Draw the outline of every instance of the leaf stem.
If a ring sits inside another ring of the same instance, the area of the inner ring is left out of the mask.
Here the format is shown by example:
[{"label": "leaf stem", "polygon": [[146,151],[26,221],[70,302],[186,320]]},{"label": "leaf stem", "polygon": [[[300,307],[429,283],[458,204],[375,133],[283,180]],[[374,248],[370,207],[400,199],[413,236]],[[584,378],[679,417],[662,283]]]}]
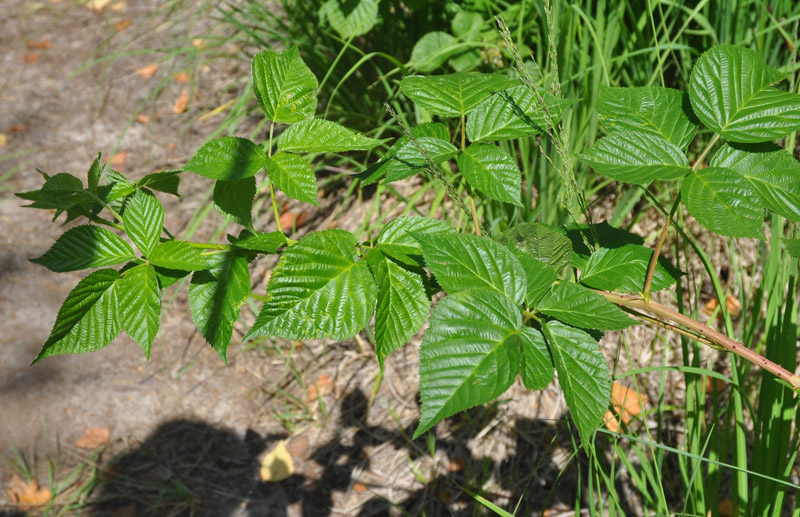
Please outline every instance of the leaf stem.
[{"label": "leaf stem", "polygon": [[614,293],[600,290],[595,291],[611,302],[621,306],[645,310],[672,322],[676,323],[696,333],[727,351],[763,368],[789,384],[797,391],[800,391],[800,377],[761,355],[721,333],[675,310],[652,301],[646,301],[641,297]]},{"label": "leaf stem", "polygon": [[477,236],[481,236],[480,222],[479,221],[473,197],[468,195],[471,211],[474,229]]},{"label": "leaf stem", "polygon": [[[660,253],[664,243],[673,217],[681,203],[681,193],[679,192],[675,200],[668,216],[664,224],[649,264],[642,295],[644,301],[649,303],[653,275],[655,271]],[[695,162],[692,167],[692,172],[696,171],[721,135],[717,133],[703,150]]]},{"label": "leaf stem", "polygon": [[[268,185],[270,197],[277,229],[285,236],[280,220],[280,217],[275,194],[275,189],[270,177],[269,176],[269,170],[267,170],[268,180]],[[268,157],[271,158],[272,154],[273,133],[274,129],[274,122],[270,121],[268,148]]]}]

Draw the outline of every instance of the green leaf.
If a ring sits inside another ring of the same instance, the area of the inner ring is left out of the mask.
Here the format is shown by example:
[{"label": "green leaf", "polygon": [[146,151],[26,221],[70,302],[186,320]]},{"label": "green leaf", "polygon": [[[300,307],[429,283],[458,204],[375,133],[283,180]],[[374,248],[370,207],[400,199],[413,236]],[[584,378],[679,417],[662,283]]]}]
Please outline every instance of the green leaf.
[{"label": "green leaf", "polygon": [[552,382],[554,375],[554,366],[544,336],[536,329],[529,327],[523,327],[520,331],[519,336],[521,347],[521,357],[520,372],[523,383],[525,387],[531,390],[540,390],[545,388]]},{"label": "green leaf", "polygon": [[87,174],[88,182],[88,190],[91,192],[96,193],[105,165],[100,163],[101,157],[101,153],[99,153],[95,159],[89,169]]},{"label": "green leaf", "polygon": [[743,176],[758,193],[763,205],[773,212],[794,221],[800,222],[800,165],[791,154],[784,150],[772,145],[765,149],[751,150],[737,149],[725,144],[715,155],[709,164],[713,167],[723,167],[731,169]]},{"label": "green leaf", "polygon": [[255,55],[252,60],[252,74],[254,91],[267,118],[273,122],[290,124],[299,122],[313,116],[316,110],[317,103],[316,90],[318,86],[317,79],[302,59],[296,45],[282,52],[277,52],[267,49]]},{"label": "green leaf", "polygon": [[526,286],[525,303],[530,307],[534,306],[543,295],[548,292],[553,284],[557,279],[557,274],[555,270],[542,262],[534,258],[533,256],[513,247],[509,247],[522,265],[526,278]]},{"label": "green leaf", "polygon": [[424,336],[420,353],[420,381],[421,419],[413,437],[415,439],[443,419],[474,406],[492,401],[504,392],[513,382],[519,371],[519,344],[517,339],[522,322],[520,313],[512,301],[500,293],[490,290],[462,292],[448,296],[436,305],[430,318],[430,327]]},{"label": "green leaf", "polygon": [[374,322],[377,358],[382,371],[385,359],[390,353],[406,344],[423,326],[430,311],[431,303],[426,294],[421,274],[395,262],[378,250],[373,248],[367,255],[368,264],[375,278],[378,287],[377,302]]},{"label": "green leaf", "polygon": [[316,339],[324,337],[340,340],[350,338],[366,326],[375,306],[377,291],[376,286],[365,260],[360,260],[356,251],[357,240],[348,232],[340,230],[326,230],[312,233],[286,250],[274,270],[267,287],[267,300],[245,339],[260,336],[279,336],[289,339]]},{"label": "green leaf", "polygon": [[738,173],[730,169],[718,167],[709,167],[695,172],[684,180],[682,191],[684,202],[689,213],[695,217],[698,222],[710,230],[726,236],[764,239],[762,228],[764,217],[764,209],[760,202],[759,195],[752,185]]},{"label": "green leaf", "polygon": [[634,134],[648,133],[665,138],[680,149],[685,149],[693,139],[698,126],[693,123],[685,107],[688,103],[688,96],[683,92],[668,88],[654,86],[648,87],[608,87],[601,85],[596,105],[600,121],[609,132],[620,130],[629,131]]},{"label": "green leaf", "polygon": [[[384,154],[382,159],[369,167],[363,172],[356,175],[361,181],[363,185],[369,185],[379,180],[388,171],[387,166],[392,157],[409,142],[409,137],[404,134],[401,138],[397,139],[390,149]],[[410,132],[415,138],[419,139],[423,137],[432,137],[445,142],[449,144],[450,136],[446,127],[444,124],[431,122],[421,124],[411,129]],[[456,154],[453,151],[454,147],[452,146],[447,150],[452,154],[448,154],[442,161],[450,158]],[[424,162],[419,162],[419,168],[424,166]]]},{"label": "green leaf", "polygon": [[227,365],[227,349],[232,338],[233,326],[239,316],[240,308],[250,293],[250,278],[247,258],[237,252],[225,252],[208,257],[213,266],[208,270],[194,272],[189,289],[189,300],[192,317],[199,332],[218,353]]},{"label": "green leaf", "polygon": [[660,136],[651,133],[620,130],[600,139],[584,154],[579,157],[601,174],[616,180],[634,184],[645,185],[656,179],[666,180],[678,178],[691,172],[687,158],[677,146]]},{"label": "green leaf", "polygon": [[157,267],[159,266],[153,266],[161,289],[165,289],[171,286],[185,278],[192,272],[190,271],[179,270]]},{"label": "green leaf", "polygon": [[252,228],[252,208],[256,193],[256,178],[252,176],[239,180],[225,181],[219,180],[215,182],[213,194],[213,202],[215,207],[224,218],[248,228]]},{"label": "green leaf", "polygon": [[43,255],[30,261],[41,265],[55,272],[65,272],[123,263],[133,259],[134,252],[130,245],[120,237],[102,227],[91,225],[86,225],[73,228],[61,235],[50,249]]},{"label": "green leaf", "polygon": [[470,40],[476,38],[484,22],[482,16],[476,12],[466,11],[462,10],[457,13],[453,19],[451,24],[451,28],[454,35],[464,40]]},{"label": "green leaf", "polygon": [[142,187],[146,187],[155,190],[174,195],[179,196],[180,175],[181,170],[171,170],[167,171],[162,171],[146,175],[137,182],[137,186]]},{"label": "green leaf", "polygon": [[784,243],[786,251],[788,254],[795,258],[800,258],[800,239],[782,239]]},{"label": "green leaf", "polygon": [[495,238],[510,248],[514,248],[551,267],[554,271],[559,272],[569,263],[572,250],[572,244],[566,236],[542,224],[536,223],[522,223],[511,227]]},{"label": "green leaf", "polygon": [[442,232],[454,233],[454,229],[445,222],[425,217],[413,216],[409,217],[399,217],[389,222],[379,234],[376,240],[377,249],[396,260],[411,266],[422,266],[422,249],[419,243],[411,234],[430,234]]},{"label": "green leaf", "polygon": [[493,93],[518,84],[515,80],[498,74],[485,74],[460,72],[454,74],[434,76],[410,76],[403,79],[400,84],[401,91],[414,102],[421,107],[434,114],[444,117],[461,117],[483,100]]},{"label": "green leaf", "polygon": [[606,360],[597,342],[589,334],[556,321],[542,324],[542,330],[548,342],[558,377],[566,402],[576,426],[585,449],[589,450],[592,434],[600,424],[609,404],[611,387],[610,374]]},{"label": "green leaf", "polygon": [[193,271],[209,269],[211,265],[208,259],[202,254],[202,250],[193,247],[186,242],[174,240],[170,240],[156,245],[150,255],[149,262],[155,266],[170,269],[186,271]]},{"label": "green leaf", "polygon": [[409,65],[420,72],[427,73],[431,72],[441,67],[458,49],[453,47],[459,41],[450,34],[440,31],[433,31],[425,34],[419,39],[412,49],[411,58]]},{"label": "green leaf", "polygon": [[487,238],[447,232],[434,234],[413,234],[421,246],[426,264],[444,290],[450,295],[465,290],[487,289],[494,290],[507,296],[516,303],[522,303],[525,297],[526,285],[525,273],[520,263],[510,250],[504,246]]},{"label": "green leaf", "polygon": [[387,139],[380,140],[370,138],[328,120],[312,118],[292,125],[282,133],[278,140],[278,150],[286,152],[339,152],[363,150],[369,150],[389,140]]},{"label": "green leaf", "polygon": [[229,136],[207,142],[200,148],[186,165],[184,169],[214,180],[233,181],[253,176],[266,166],[266,155],[260,147],[248,139]]},{"label": "green leaf", "polygon": [[457,148],[447,141],[434,137],[424,136],[416,139],[416,143],[409,141],[392,156],[383,162],[382,169],[386,176],[384,182],[389,183],[407,178],[427,168],[428,164],[420,148],[425,151],[434,163],[438,164],[448,160],[458,153]]},{"label": "green leaf", "polygon": [[521,207],[521,172],[514,158],[496,146],[484,144],[472,144],[458,156],[458,167],[468,184],[489,197],[493,199]]},{"label": "green leaf", "polygon": [[145,257],[149,256],[153,249],[158,244],[164,223],[164,209],[156,197],[139,189],[126,204],[123,219],[125,230],[133,243]]},{"label": "green leaf", "polygon": [[268,233],[254,232],[247,230],[243,230],[237,238],[230,235],[227,236],[229,242],[239,248],[267,254],[275,254],[279,248],[286,245],[287,241],[285,236],[281,231],[277,231]]},{"label": "green leaf", "polygon": [[142,264],[127,270],[117,284],[119,307],[118,312],[121,326],[143,349],[145,356],[149,361],[151,347],[159,328],[159,322],[162,300],[156,273],[152,265]]},{"label": "green leaf", "polygon": [[[616,248],[600,248],[590,256],[580,278],[582,284],[598,289],[628,293],[637,293],[643,290],[648,267],[653,251],[645,247],[633,244],[629,244]],[[679,274],[673,267],[665,267],[666,259],[661,257],[653,275],[651,291],[656,292],[669,286],[676,282]]]},{"label": "green leaf", "polygon": [[589,225],[585,224],[571,224],[566,227],[566,235],[571,240],[574,252],[570,264],[577,268],[584,269],[592,252],[583,241],[584,236],[592,243],[595,248],[617,248],[629,244],[644,245],[644,239],[640,236],[626,230],[612,226],[606,221]]},{"label": "green leaf", "polygon": [[536,310],[570,325],[588,329],[613,330],[621,330],[636,323],[619,308],[594,291],[573,283],[562,282],[553,286],[549,293],[542,298],[536,305]]},{"label": "green leaf", "polygon": [[513,139],[540,134],[549,126],[553,126],[560,120],[565,109],[576,101],[556,97],[546,92],[538,94],[525,85],[519,85],[495,93],[478,104],[467,118],[466,131],[471,143]]},{"label": "green leaf", "polygon": [[282,152],[278,152],[272,157],[267,159],[267,167],[270,180],[274,183],[277,188],[293,199],[319,206],[317,198],[317,184],[315,174],[308,162],[300,155]]},{"label": "green leaf", "polygon": [[[45,178],[45,182],[41,189],[15,194],[19,198],[33,202],[29,205],[24,205],[27,207],[49,210],[56,209],[53,221],[64,211],[83,201],[83,185],[80,179],[68,173],[61,173],[51,176],[42,173]],[[94,202],[90,200],[90,204]]]},{"label": "green leaf", "polygon": [[320,9],[320,18],[327,19],[332,28],[343,38],[347,39],[363,35],[370,31],[378,21],[378,11],[380,0],[351,0],[344,2],[340,0],[327,0]]},{"label": "green leaf", "polygon": [[786,74],[766,66],[756,51],[729,45],[718,45],[704,53],[698,60],[690,75],[689,93],[694,111],[702,123],[731,142],[754,143],[773,140],[800,129],[800,95],[779,90],[771,86],[784,78]]},{"label": "green leaf", "polygon": [[70,292],[59,310],[54,327],[33,364],[46,357],[64,354],[79,354],[98,350],[108,345],[120,332],[116,286],[120,273],[111,269],[102,269],[92,273],[80,281],[76,287]]}]

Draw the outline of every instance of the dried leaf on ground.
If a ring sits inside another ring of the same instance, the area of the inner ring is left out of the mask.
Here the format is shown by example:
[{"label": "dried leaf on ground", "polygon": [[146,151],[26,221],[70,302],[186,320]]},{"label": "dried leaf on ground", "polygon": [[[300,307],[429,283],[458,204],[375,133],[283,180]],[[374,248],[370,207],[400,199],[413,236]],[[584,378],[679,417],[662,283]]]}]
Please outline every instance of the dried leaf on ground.
[{"label": "dried leaf on ground", "polygon": [[12,503],[20,508],[45,506],[51,498],[51,491],[47,488],[41,488],[36,479],[29,481],[22,479],[18,474],[14,473],[6,488],[7,495]]},{"label": "dried leaf on ground", "polygon": [[8,140],[7,136],[3,133],[0,133],[0,147],[4,147],[7,146]]},{"label": "dried leaf on ground", "polygon": [[198,50],[202,50],[206,48],[207,47],[207,43],[205,39],[201,38],[194,38],[192,41],[192,45]]},{"label": "dried leaf on ground", "polygon": [[36,64],[39,60],[41,56],[41,54],[37,52],[32,52],[34,53],[28,53],[21,56],[21,59],[24,63],[29,64]]},{"label": "dried leaf on ground", "polygon": [[353,491],[357,493],[363,493],[367,491],[368,487],[362,483],[358,482],[357,482],[353,484]]},{"label": "dried leaf on ground", "polygon": [[611,391],[611,404],[615,411],[616,415],[608,411],[606,412],[605,423],[606,427],[613,432],[618,431],[620,420],[626,424],[630,422],[632,418],[642,412],[642,405],[647,403],[647,396],[639,394],[633,389],[614,382]]},{"label": "dried leaf on ground", "polygon": [[21,133],[26,132],[28,131],[28,127],[24,124],[13,124],[15,125],[8,126],[5,130],[6,133],[14,133],[18,132]]},{"label": "dried leaf on ground", "polygon": [[34,39],[26,40],[26,47],[30,50],[47,50],[52,48],[53,44],[51,40],[46,39],[38,40]]},{"label": "dried leaf on ground", "polygon": [[705,379],[705,388],[707,396],[712,396],[714,392],[720,393],[726,388],[728,383],[722,379],[706,376]]},{"label": "dried leaf on ground", "polygon": [[614,432],[618,432],[620,427],[620,422],[619,418],[615,414],[608,410],[607,410],[603,418],[604,424],[609,431]]},{"label": "dried leaf on ground", "polygon": [[121,32],[122,31],[131,25],[132,21],[132,20],[128,19],[124,19],[116,23],[115,28],[117,32]]},{"label": "dried leaf on ground", "polygon": [[101,13],[104,9],[110,5],[111,0],[90,0],[86,4],[87,8],[96,12],[97,13]]},{"label": "dried leaf on ground", "polygon": [[152,63],[147,65],[136,70],[135,73],[140,76],[144,79],[148,79],[152,77],[156,74],[159,69],[159,63]]},{"label": "dried leaf on ground", "polygon": [[285,441],[281,440],[274,449],[267,453],[261,463],[260,474],[261,481],[270,482],[277,482],[282,481],[290,477],[294,472],[294,466],[292,458],[287,449]]},{"label": "dried leaf on ground", "polygon": [[281,228],[285,231],[290,231],[293,229],[297,229],[303,226],[306,222],[307,214],[304,209],[300,214],[296,214],[292,212],[286,212],[280,216],[280,222]]},{"label": "dried leaf on ground", "polygon": [[144,114],[140,114],[136,117],[135,121],[141,124],[146,124],[150,122],[150,117]]},{"label": "dried leaf on ground", "polygon": [[127,2],[123,0],[120,0],[110,5],[110,10],[114,12],[120,12],[124,10],[127,6]]},{"label": "dried leaf on ground", "polygon": [[330,377],[325,374],[320,374],[315,382],[309,386],[308,393],[308,400],[312,402],[331,393],[334,389],[334,385]]},{"label": "dried leaf on ground", "polygon": [[122,151],[117,153],[110,159],[110,163],[112,167],[119,168],[125,164],[129,151]]},{"label": "dried leaf on ground", "polygon": [[187,72],[183,71],[173,76],[175,80],[179,83],[184,84],[188,82],[189,80],[189,76]]},{"label": "dried leaf on ground", "polygon": [[173,112],[176,114],[181,114],[185,112],[188,106],[189,94],[189,89],[183,89],[179,98],[175,102],[173,106]]},{"label": "dried leaf on ground", "polygon": [[82,435],[74,444],[76,447],[86,449],[94,449],[109,442],[110,438],[110,430],[107,428],[87,428]]}]

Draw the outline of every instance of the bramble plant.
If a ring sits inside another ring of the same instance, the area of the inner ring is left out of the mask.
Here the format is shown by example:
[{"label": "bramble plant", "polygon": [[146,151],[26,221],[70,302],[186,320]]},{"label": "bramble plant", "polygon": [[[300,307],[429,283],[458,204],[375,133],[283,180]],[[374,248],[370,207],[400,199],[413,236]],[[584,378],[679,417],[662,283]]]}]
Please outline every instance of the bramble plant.
[{"label": "bramble plant", "polygon": [[[576,222],[589,213],[572,175],[568,148],[559,146],[572,222],[554,229],[531,221],[490,236],[482,226],[473,200],[477,196],[521,207],[521,175],[517,157],[504,151],[496,142],[540,135],[559,140],[561,115],[574,101],[537,89],[515,51],[517,76],[460,72],[446,75],[404,77],[399,88],[421,110],[458,123],[458,132],[451,135],[446,124],[432,121],[408,129],[374,165],[360,175],[362,183],[398,181],[422,172],[442,182],[453,203],[472,222],[463,229],[427,217],[401,217],[388,222],[371,241],[359,242],[351,232],[335,229],[312,232],[297,242],[278,232],[256,232],[252,215],[258,174],[264,174],[277,224],[276,189],[301,202],[317,204],[316,178],[306,154],[367,151],[385,143],[315,116],[317,80],[295,49],[259,52],[252,60],[253,89],[270,124],[266,143],[228,136],[206,143],[180,171],[155,172],[135,182],[95,160],[88,173],[88,186],[71,174],[46,175],[42,189],[17,195],[35,207],[65,213],[67,222],[86,217],[89,223],[66,231],[36,262],[57,273],[102,267],[82,279],[65,300],[52,331],[34,362],[49,356],[100,350],[124,329],[148,354],[159,327],[162,291],[190,274],[189,299],[194,324],[224,361],[242,303],[250,294],[249,264],[260,254],[280,254],[268,283],[263,306],[245,340],[273,335],[288,339],[349,339],[374,321],[374,344],[381,369],[387,356],[404,345],[430,320],[420,351],[421,416],[416,438],[446,417],[499,397],[519,376],[527,389],[544,389],[556,373],[584,447],[591,447],[592,435],[610,404],[610,371],[597,341],[604,331],[624,329],[636,323],[631,315],[744,357],[800,391],[799,377],[714,329],[651,299],[651,293],[674,285],[681,273],[660,254],[671,220],[682,205],[704,228],[724,236],[762,239],[765,210],[800,222],[800,163],[772,142],[800,128],[800,96],[774,87],[785,75],[765,65],[754,51],[721,44],[703,54],[692,69],[688,93],[661,87],[603,88],[596,106],[607,135],[580,157],[597,172],[619,182],[645,186],[654,182],[675,181],[677,194],[654,250],[644,247],[642,238],[604,223]],[[213,203],[222,216],[244,228],[225,243],[180,242],[164,226],[164,211],[155,192],[177,195],[180,175],[187,171],[215,180]],[[713,136],[695,158],[687,157],[700,123]],[[456,165],[467,195],[465,199],[447,178]],[[289,125],[276,138],[275,124]],[[431,312],[433,296],[445,292]]]}]

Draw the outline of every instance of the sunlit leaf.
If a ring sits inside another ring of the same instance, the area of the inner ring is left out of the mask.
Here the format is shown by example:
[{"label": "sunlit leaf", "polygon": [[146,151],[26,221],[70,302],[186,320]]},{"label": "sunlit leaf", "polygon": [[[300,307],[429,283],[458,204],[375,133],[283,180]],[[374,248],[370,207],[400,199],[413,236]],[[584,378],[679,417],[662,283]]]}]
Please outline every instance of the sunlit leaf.
[{"label": "sunlit leaf", "polygon": [[142,264],[125,271],[121,279],[117,283],[119,306],[119,319],[121,326],[142,348],[147,359],[149,359],[151,347],[159,328],[159,321],[162,301],[157,276],[153,266],[146,264]]},{"label": "sunlit leaf", "polygon": [[524,327],[519,331],[519,336],[521,347],[521,357],[520,372],[523,383],[526,388],[533,390],[540,390],[545,388],[552,382],[554,375],[554,366],[544,337],[539,330],[529,327]]},{"label": "sunlit leaf", "polygon": [[261,51],[252,58],[252,74],[254,91],[264,112],[269,120],[279,123],[296,123],[313,116],[316,110],[317,101],[316,92],[318,85],[317,79],[302,59],[296,46],[279,53],[269,49]]},{"label": "sunlit leaf", "polygon": [[123,219],[125,230],[133,243],[142,253],[146,258],[151,252],[158,243],[164,224],[164,209],[156,197],[139,189],[126,204]]},{"label": "sunlit leaf", "polygon": [[637,323],[630,318],[618,307],[611,303],[598,293],[574,283],[562,282],[553,286],[551,290],[536,304],[536,310],[570,325],[586,329],[619,330]]},{"label": "sunlit leaf", "polygon": [[381,231],[376,240],[377,248],[385,254],[405,264],[412,266],[422,266],[422,249],[418,241],[411,235],[445,232],[453,233],[454,229],[445,222],[425,217],[413,216],[409,217],[398,217],[389,222]]},{"label": "sunlit leaf", "polygon": [[468,184],[492,199],[512,204],[521,207],[521,172],[514,158],[496,146],[484,144],[472,144],[458,155],[458,166]]},{"label": "sunlit leaf", "polygon": [[252,227],[252,208],[256,193],[256,178],[253,176],[243,179],[228,181],[219,180],[215,183],[212,200],[217,211],[226,219],[246,227]]},{"label": "sunlit leaf", "polygon": [[367,137],[329,120],[312,118],[292,125],[278,138],[278,149],[285,152],[340,152],[371,149],[385,142],[386,140],[378,140]]},{"label": "sunlit leaf", "polygon": [[[586,264],[580,277],[580,282],[588,286],[598,289],[628,293],[642,292],[647,272],[653,251],[643,246],[632,244],[628,244],[617,248],[600,248],[592,254]],[[674,268],[665,266],[666,260],[662,257],[659,261],[653,275],[651,290],[655,292],[670,286],[677,281],[679,274]]]},{"label": "sunlit leaf", "polygon": [[130,261],[134,258],[134,252],[130,245],[120,237],[105,228],[93,225],[86,225],[73,228],[61,235],[50,249],[43,255],[30,261],[39,264],[55,272],[64,272],[118,264]]},{"label": "sunlit leaf", "polygon": [[254,175],[266,166],[266,155],[260,147],[248,139],[236,137],[225,137],[209,141],[200,148],[186,165],[184,169],[211,179],[229,181],[244,179]]},{"label": "sunlit leaf", "polygon": [[678,178],[685,175],[691,171],[687,158],[677,146],[659,135],[651,133],[620,130],[600,139],[585,153],[579,158],[601,174],[613,179],[629,183],[645,185],[656,179],[666,180]]},{"label": "sunlit leaf", "polygon": [[279,152],[267,159],[267,166],[269,177],[276,187],[290,197],[297,200],[318,206],[317,193],[317,184],[314,172],[306,159],[299,155],[290,153]]},{"label": "sunlit leaf", "polygon": [[516,80],[497,74],[485,74],[460,72],[455,74],[432,76],[409,76],[404,78],[400,84],[401,91],[419,106],[436,115],[447,117],[459,117],[464,115],[471,109],[494,92],[500,91],[518,84]]}]

